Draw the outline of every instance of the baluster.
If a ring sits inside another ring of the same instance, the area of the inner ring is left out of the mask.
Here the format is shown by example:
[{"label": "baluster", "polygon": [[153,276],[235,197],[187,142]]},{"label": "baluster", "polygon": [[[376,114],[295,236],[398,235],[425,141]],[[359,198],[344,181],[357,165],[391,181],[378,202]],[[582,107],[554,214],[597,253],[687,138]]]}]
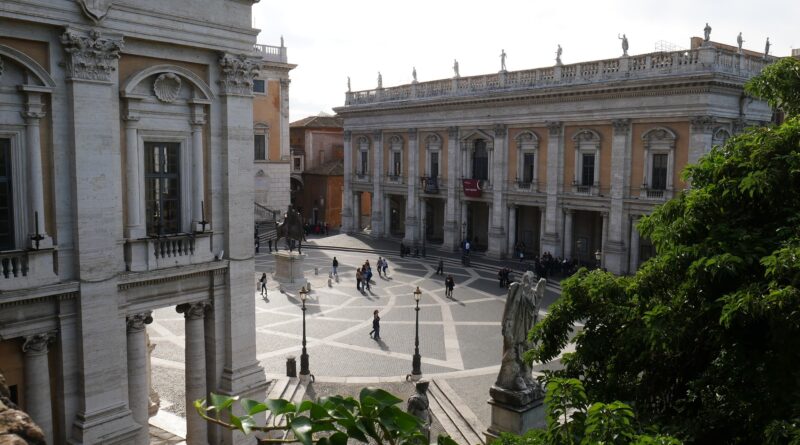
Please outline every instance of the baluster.
[{"label": "baluster", "polygon": [[12,257],[11,260],[13,277],[18,277],[19,271],[19,258],[17,257]]},{"label": "baluster", "polygon": [[192,256],[194,254],[195,242],[195,240],[194,239],[190,239],[189,242],[189,252]]},{"label": "baluster", "polygon": [[9,263],[9,259],[7,258],[3,258],[2,261],[2,273],[5,278],[9,278],[9,269],[8,265]]}]

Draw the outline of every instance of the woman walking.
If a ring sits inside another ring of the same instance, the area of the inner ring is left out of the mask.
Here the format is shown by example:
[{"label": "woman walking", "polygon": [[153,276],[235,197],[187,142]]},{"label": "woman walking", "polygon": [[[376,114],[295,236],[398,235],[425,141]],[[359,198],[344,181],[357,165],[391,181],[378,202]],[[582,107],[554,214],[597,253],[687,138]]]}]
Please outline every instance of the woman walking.
[{"label": "woman walking", "polygon": [[263,273],[259,281],[260,283],[260,287],[262,296],[267,294],[267,290],[266,284],[267,282],[267,274]]},{"label": "woman walking", "polygon": [[362,287],[361,283],[363,278],[362,269],[358,268],[356,272],[356,286],[357,290],[362,291]]},{"label": "woman walking", "polygon": [[380,340],[380,323],[379,310],[374,310],[373,315],[373,320],[372,324],[373,328],[371,332],[370,330],[369,336],[375,340]]},{"label": "woman walking", "polygon": [[445,294],[447,298],[452,299],[453,298],[454,280],[453,276],[449,274],[445,281],[446,293],[447,294]]}]

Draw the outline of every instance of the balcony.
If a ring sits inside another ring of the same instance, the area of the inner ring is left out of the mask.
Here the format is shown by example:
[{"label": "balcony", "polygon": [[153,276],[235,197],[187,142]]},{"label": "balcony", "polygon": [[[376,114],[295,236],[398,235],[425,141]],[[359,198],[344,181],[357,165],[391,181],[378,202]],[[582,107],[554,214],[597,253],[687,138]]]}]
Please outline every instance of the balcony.
[{"label": "balcony", "polygon": [[371,183],[372,181],[371,175],[368,174],[364,172],[360,173],[355,173],[353,177],[353,182],[362,183]]},{"label": "balcony", "polygon": [[420,176],[421,193],[426,194],[440,194],[440,187],[446,189],[446,185],[445,181],[438,177],[425,176]]},{"label": "balcony", "polygon": [[649,187],[645,184],[643,184],[638,193],[640,199],[652,200],[657,201],[664,201],[672,198],[673,193],[672,189],[660,188],[653,188]]},{"label": "balcony", "polygon": [[211,250],[211,232],[193,234],[181,234],[159,237],[128,240],[125,245],[125,259],[127,269],[131,271],[148,271],[208,262],[215,258]]},{"label": "balcony", "polygon": [[517,180],[515,181],[510,181],[508,185],[509,191],[512,191],[526,193],[541,193],[545,188],[545,184],[536,182],[521,180]]},{"label": "balcony", "polygon": [[585,196],[600,196],[600,188],[598,184],[590,185],[584,185],[577,182],[573,182],[572,187],[572,192],[574,195]]},{"label": "balcony", "polygon": [[401,185],[405,183],[405,177],[400,175],[388,175],[386,178],[386,183],[389,184],[394,184]]},{"label": "balcony", "polygon": [[54,265],[54,257],[56,250],[51,248],[36,250],[19,250],[7,251],[0,253],[0,291],[6,291],[38,287],[58,282],[58,277],[55,272]]}]

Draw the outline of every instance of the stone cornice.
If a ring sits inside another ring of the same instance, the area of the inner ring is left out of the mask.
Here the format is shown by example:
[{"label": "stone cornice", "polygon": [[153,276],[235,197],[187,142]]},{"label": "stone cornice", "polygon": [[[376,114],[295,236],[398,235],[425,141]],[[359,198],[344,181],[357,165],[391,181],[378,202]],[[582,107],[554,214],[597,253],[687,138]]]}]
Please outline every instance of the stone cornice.
[{"label": "stone cornice", "polygon": [[111,82],[111,73],[117,70],[117,61],[120,56],[119,52],[123,47],[123,40],[121,35],[105,35],[96,30],[92,30],[87,33],[71,28],[67,28],[60,39],[66,55],[65,60],[65,67],[68,80],[77,80]]},{"label": "stone cornice", "polygon": [[130,272],[121,276],[118,288],[119,291],[140,287],[163,284],[169,282],[213,275],[216,276],[224,276],[227,271],[228,262],[214,262],[199,265],[189,266],[183,266],[176,268],[145,272]]}]

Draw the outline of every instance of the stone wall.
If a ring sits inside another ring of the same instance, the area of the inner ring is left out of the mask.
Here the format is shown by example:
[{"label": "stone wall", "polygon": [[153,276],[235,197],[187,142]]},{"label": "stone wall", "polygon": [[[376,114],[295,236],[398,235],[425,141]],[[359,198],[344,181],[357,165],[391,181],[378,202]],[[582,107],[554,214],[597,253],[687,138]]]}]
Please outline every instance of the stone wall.
[{"label": "stone wall", "polygon": [[289,162],[268,162],[264,163],[258,163],[255,167],[255,198],[256,202],[270,209],[277,210],[285,210],[288,206],[290,202],[290,166]]}]

